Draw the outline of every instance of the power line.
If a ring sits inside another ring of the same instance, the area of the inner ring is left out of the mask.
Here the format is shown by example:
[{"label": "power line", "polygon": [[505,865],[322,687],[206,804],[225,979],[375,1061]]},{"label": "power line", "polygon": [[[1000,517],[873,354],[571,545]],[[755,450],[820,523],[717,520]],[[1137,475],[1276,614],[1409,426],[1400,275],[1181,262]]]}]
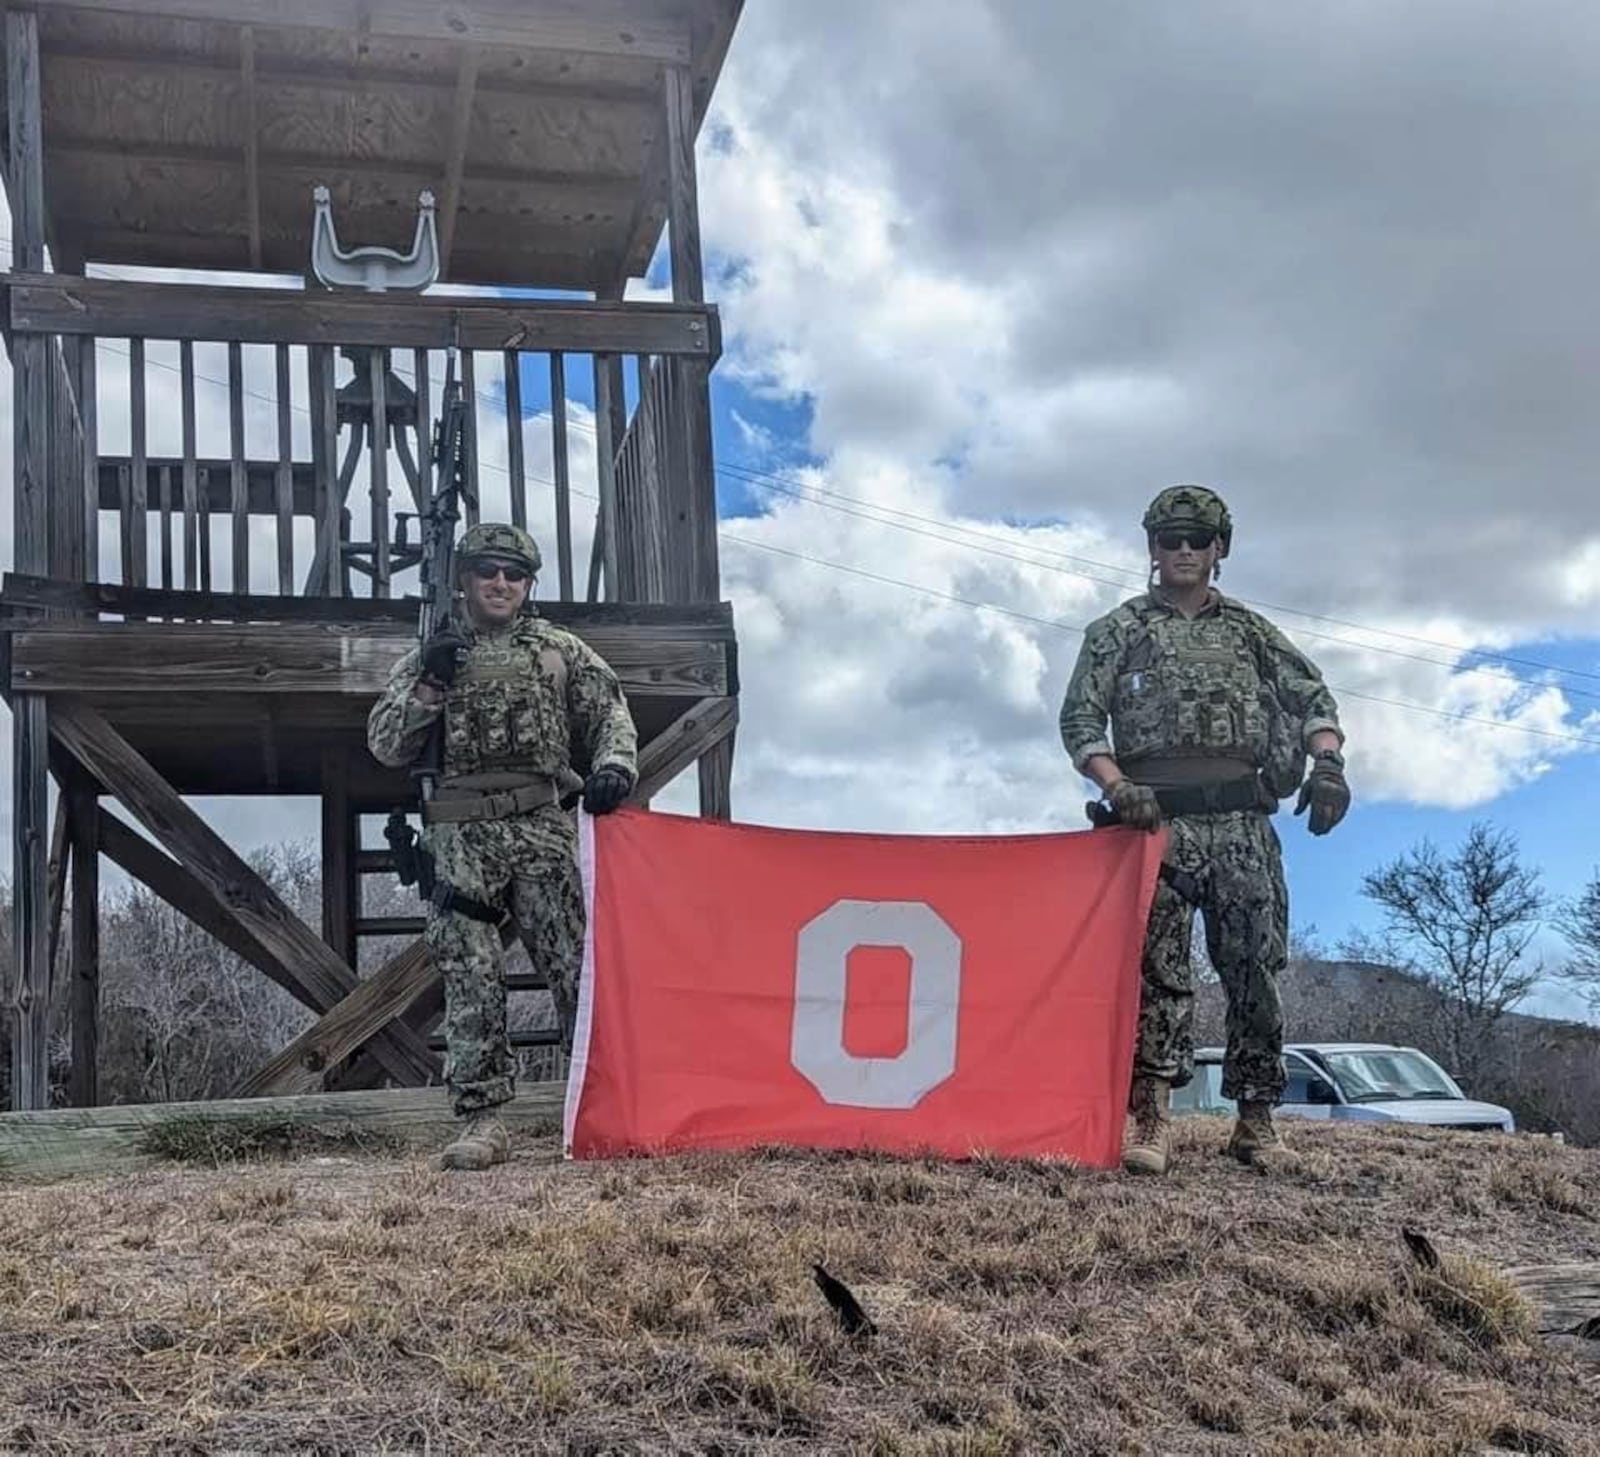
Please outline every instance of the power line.
[{"label": "power line", "polygon": [[[1001,605],[963,597],[841,563],[742,537],[718,527],[718,538],[749,548],[753,548],[969,608],[990,611],[1052,630],[1080,635],[1085,630],[1072,624],[1031,614]],[[1585,747],[1600,748],[1600,739],[1447,710],[1407,700],[1389,698],[1340,685],[1328,684],[1332,690],[1345,696],[1447,720],[1512,731]],[[1345,644],[1360,650],[1409,657],[1377,646]],[[194,378],[228,389],[227,382],[197,371]],[[480,460],[480,464],[509,477],[509,469],[498,462]],[[246,396],[274,405],[276,398],[245,389]],[[166,361],[146,359],[148,364],[182,373],[179,367]],[[525,479],[553,488],[554,481],[526,472]],[[573,489],[571,493],[587,501],[597,500],[591,493]],[[127,357],[128,352],[103,343],[108,351]],[[292,410],[309,416],[308,407],[291,404]],[[1545,687],[1518,679],[1524,688]],[[499,403],[479,392],[477,397],[491,404]],[[1427,659],[1415,659],[1435,666],[1450,667]],[[1570,688],[1564,690],[1578,696],[1592,696]],[[432,382],[442,384],[430,374]],[[405,371],[395,370],[405,378]]]},{"label": "power line", "polygon": [[[940,542],[1120,590],[1143,590],[1144,580],[1118,565],[1029,543],[1020,553],[1012,542],[986,530],[940,520],[904,508],[887,506],[815,485],[803,486],[744,462],[725,461],[715,466],[716,473],[747,485]],[[1254,598],[1238,597],[1240,603],[1272,612],[1448,652],[1454,659],[1445,661],[1302,627],[1299,634],[1363,652],[1374,652],[1417,663],[1451,669],[1467,666],[1463,658],[1555,675],[1558,679],[1577,678],[1600,682],[1600,673],[1491,650],[1469,647]],[[508,397],[497,398],[480,390],[474,396],[492,407],[507,410]],[[1563,685],[1563,689],[1574,697],[1600,701],[1600,692]],[[1109,578],[1052,564],[1064,562],[1115,574]],[[594,436],[594,426],[574,420],[571,426]],[[276,400],[249,390],[249,396],[272,404]],[[10,248],[10,240],[0,239],[0,246]],[[518,420],[523,419],[518,399]]]},{"label": "power line", "polygon": [[[734,535],[724,530],[718,532],[723,540],[857,576],[959,605],[994,612],[1054,630],[1082,636],[1084,629],[1071,624],[1026,613],[996,604],[977,601],[788,549]],[[1339,685],[1329,684],[1331,690],[1341,695],[1460,722],[1513,731],[1599,749],[1600,739],[1468,714],[1373,694]]]}]

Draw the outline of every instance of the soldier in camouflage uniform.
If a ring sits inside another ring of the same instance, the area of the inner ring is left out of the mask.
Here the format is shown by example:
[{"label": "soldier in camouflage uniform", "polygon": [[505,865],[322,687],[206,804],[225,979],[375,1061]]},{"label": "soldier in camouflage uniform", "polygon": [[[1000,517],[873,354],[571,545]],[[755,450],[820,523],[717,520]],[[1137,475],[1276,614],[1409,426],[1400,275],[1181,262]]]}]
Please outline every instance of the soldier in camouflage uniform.
[{"label": "soldier in camouflage uniform", "polygon": [[1089,625],[1062,707],[1059,731],[1075,768],[1100,786],[1121,823],[1153,831],[1167,823],[1170,841],[1149,918],[1142,967],[1142,991],[1124,1166],[1131,1172],[1165,1173],[1170,1157],[1170,1092],[1193,1078],[1191,932],[1196,906],[1203,915],[1208,949],[1227,998],[1227,1033],[1222,1092],[1239,1104],[1228,1152],[1246,1164],[1267,1164],[1282,1145],[1270,1115],[1283,1091],[1282,1020],[1277,979],[1287,960],[1287,901],[1278,836],[1269,818],[1281,798],[1301,789],[1296,814],[1310,808],[1309,831],[1323,835],[1342,819],[1349,805],[1336,703],[1315,666],[1268,621],[1211,586],[1231,545],[1232,521],[1222,499],[1204,487],[1185,485],[1161,491],[1142,518],[1152,559],[1152,587]]},{"label": "soldier in camouflage uniform", "polygon": [[[578,637],[541,619],[530,598],[541,555],[531,535],[511,525],[481,524],[468,529],[457,548],[459,607],[426,644],[402,657],[369,717],[368,743],[376,759],[397,768],[416,761],[441,714],[444,721],[443,773],[424,813],[424,847],[433,858],[436,881],[426,936],[445,985],[446,1078],[462,1130],[442,1155],[445,1168],[480,1170],[508,1156],[507,1130],[495,1110],[514,1094],[498,921],[509,911],[534,966],[548,976],[567,1049],[571,1048],[584,937],[584,911],[573,818],[561,805],[581,788],[585,808],[595,815],[617,809],[636,787],[636,731],[616,674]],[[581,780],[570,763],[573,740],[582,746],[590,774]]]}]

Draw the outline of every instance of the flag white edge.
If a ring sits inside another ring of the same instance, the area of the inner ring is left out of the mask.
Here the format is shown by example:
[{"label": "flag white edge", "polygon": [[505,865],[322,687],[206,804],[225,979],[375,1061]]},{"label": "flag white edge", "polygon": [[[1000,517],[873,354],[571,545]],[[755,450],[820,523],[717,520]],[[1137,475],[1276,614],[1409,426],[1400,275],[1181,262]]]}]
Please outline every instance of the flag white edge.
[{"label": "flag white edge", "polygon": [[580,806],[578,810],[578,836],[579,866],[583,889],[585,920],[582,960],[572,1049],[566,1083],[563,1123],[563,1157],[571,1160],[573,1137],[587,1072],[592,1031],[595,970],[595,918],[596,854],[593,818]]}]

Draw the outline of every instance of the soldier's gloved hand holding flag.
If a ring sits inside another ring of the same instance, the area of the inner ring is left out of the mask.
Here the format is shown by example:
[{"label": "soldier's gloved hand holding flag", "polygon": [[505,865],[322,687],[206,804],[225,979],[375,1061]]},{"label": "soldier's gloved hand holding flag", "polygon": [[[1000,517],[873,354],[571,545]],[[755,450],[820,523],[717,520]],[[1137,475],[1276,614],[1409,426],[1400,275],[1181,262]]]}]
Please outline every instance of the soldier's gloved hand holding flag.
[{"label": "soldier's gloved hand holding flag", "polygon": [[599,815],[613,812],[622,805],[632,790],[634,781],[627,771],[617,766],[604,766],[590,775],[585,783],[583,793],[583,807],[590,815]]}]

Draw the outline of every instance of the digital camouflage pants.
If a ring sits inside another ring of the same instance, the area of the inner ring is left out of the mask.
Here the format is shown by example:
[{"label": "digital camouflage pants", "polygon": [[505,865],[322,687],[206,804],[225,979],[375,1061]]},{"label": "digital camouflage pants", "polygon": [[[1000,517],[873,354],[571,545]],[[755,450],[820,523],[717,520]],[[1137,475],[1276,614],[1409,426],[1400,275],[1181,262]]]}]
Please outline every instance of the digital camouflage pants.
[{"label": "digital camouflage pants", "polygon": [[[1226,997],[1226,1041],[1221,1093],[1231,1099],[1278,1103],[1285,1083],[1281,1059],[1283,1021],[1277,979],[1287,963],[1287,897],[1279,838],[1269,816],[1250,810],[1215,815],[1177,817],[1169,822],[1168,863],[1192,876],[1197,886],[1208,952]],[[1195,907],[1163,880],[1157,882],[1142,960],[1142,990],[1133,1075],[1159,1079],[1181,1087],[1193,1077],[1193,976],[1190,947]]]},{"label": "digital camouflage pants", "polygon": [[[584,909],[573,819],[553,806],[510,819],[431,825],[426,830],[437,876],[470,897],[509,909],[534,969],[547,977],[561,1026],[563,1045],[570,1053],[582,960]],[[431,910],[425,935],[445,985],[446,1080],[457,1115],[505,1103],[514,1096],[514,1074],[507,1029],[507,998],[499,929],[454,911],[442,915]]]}]

